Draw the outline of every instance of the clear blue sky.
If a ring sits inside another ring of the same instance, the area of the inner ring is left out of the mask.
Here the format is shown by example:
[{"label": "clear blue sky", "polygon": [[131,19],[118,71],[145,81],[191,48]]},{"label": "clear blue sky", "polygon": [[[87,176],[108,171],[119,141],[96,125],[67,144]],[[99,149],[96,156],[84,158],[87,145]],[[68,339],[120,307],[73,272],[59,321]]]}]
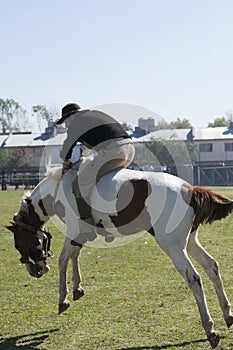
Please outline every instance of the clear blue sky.
[{"label": "clear blue sky", "polygon": [[[143,106],[158,113],[167,121],[172,121],[179,117],[188,119],[195,127],[206,127],[209,122],[233,109],[233,0],[70,0],[42,0],[38,1],[26,0],[1,0],[0,23],[1,48],[0,61],[0,98],[13,98],[30,112],[32,105],[40,104],[59,109],[67,102],[77,102],[84,107],[113,103],[125,103]],[[125,122],[137,124],[129,115]]]}]

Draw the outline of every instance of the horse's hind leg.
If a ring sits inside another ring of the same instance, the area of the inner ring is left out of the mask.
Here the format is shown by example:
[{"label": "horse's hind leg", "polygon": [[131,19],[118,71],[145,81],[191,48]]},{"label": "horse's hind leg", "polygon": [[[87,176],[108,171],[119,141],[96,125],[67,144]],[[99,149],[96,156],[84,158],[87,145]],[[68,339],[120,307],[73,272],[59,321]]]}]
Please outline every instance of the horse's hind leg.
[{"label": "horse's hind leg", "polygon": [[84,291],[80,284],[81,284],[81,277],[79,261],[79,257],[82,246],[80,245],[76,246],[73,246],[72,251],[71,257],[72,263],[73,275],[72,279],[73,283],[73,299],[74,301],[79,299],[80,298],[84,295]]},{"label": "horse's hind leg", "polygon": [[182,240],[176,239],[175,237],[177,233],[174,232],[174,236],[171,232],[165,239],[165,235],[161,240],[159,236],[156,237],[158,243],[162,249],[166,252],[173,262],[175,266],[178,271],[183,277],[192,291],[197,303],[202,322],[202,324],[212,348],[215,348],[218,344],[220,339],[219,335],[215,333],[213,321],[208,310],[208,309],[204,292],[201,279],[199,275],[193,266],[191,262],[186,253],[185,243],[181,245],[177,246],[177,241],[181,244]]},{"label": "horse's hind leg", "polygon": [[67,273],[67,267],[69,259],[71,254],[70,249],[71,245],[70,244],[70,240],[66,238],[64,244],[62,251],[59,257],[59,314],[60,314],[66,310],[69,306],[69,302],[67,298],[68,294]]},{"label": "horse's hind leg", "polygon": [[188,250],[193,257],[203,268],[213,283],[218,297],[219,303],[223,312],[224,318],[227,325],[229,328],[233,323],[233,316],[231,312],[231,306],[224,289],[221,277],[219,270],[217,261],[210,255],[208,253],[201,245],[197,237],[197,231],[191,233],[189,239],[187,247]]},{"label": "horse's hind leg", "polygon": [[67,266],[70,257],[72,261],[73,275],[73,300],[77,300],[84,295],[84,291],[80,285],[81,281],[80,269],[79,268],[78,258],[80,253],[81,247],[80,245],[75,246],[71,244],[71,240],[68,238],[66,238],[62,251],[59,258],[59,273],[60,277],[59,286],[59,314],[65,311],[69,306],[68,295],[67,272]]}]

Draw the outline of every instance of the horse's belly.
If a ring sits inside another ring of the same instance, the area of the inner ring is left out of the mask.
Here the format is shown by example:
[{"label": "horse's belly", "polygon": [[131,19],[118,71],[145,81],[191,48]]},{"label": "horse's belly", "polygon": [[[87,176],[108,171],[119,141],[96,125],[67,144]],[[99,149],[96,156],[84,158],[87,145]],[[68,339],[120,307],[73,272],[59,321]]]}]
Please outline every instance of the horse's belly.
[{"label": "horse's belly", "polygon": [[[146,203],[152,192],[152,187],[145,177],[142,173],[136,173],[137,177],[127,177],[123,180],[111,177],[110,174],[100,180],[97,185],[93,190],[91,196],[91,200],[92,214],[96,223],[97,227],[103,228],[109,234],[117,237],[122,236],[129,236],[143,231],[147,231],[152,233],[151,228],[153,227],[152,218],[147,208]],[[128,170],[127,175],[131,174]]]}]

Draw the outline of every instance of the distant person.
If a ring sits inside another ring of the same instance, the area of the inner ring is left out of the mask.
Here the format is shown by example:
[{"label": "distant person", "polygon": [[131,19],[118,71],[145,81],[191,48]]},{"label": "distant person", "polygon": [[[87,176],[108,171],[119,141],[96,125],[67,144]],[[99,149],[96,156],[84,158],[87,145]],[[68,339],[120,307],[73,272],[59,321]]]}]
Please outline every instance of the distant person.
[{"label": "distant person", "polygon": [[164,162],[161,166],[161,171],[163,172],[167,172],[167,166]]},{"label": "distant person", "polygon": [[152,165],[148,164],[145,165],[141,168],[145,171],[154,171],[154,167]]},{"label": "distant person", "polygon": [[135,153],[134,145],[131,138],[120,124],[112,117],[107,114],[97,110],[83,109],[76,103],[68,103],[62,109],[62,115],[57,124],[65,123],[67,129],[67,137],[60,152],[60,156],[63,161],[63,175],[72,165],[70,160],[74,148],[78,141],[83,144],[90,151],[86,156],[80,157],[78,173],[78,184],[73,184],[73,189],[75,194],[80,215],[80,219],[88,221],[91,215],[90,208],[84,206],[88,201],[90,192],[95,185],[98,179],[105,174],[113,170],[120,168],[126,168],[133,160]]}]

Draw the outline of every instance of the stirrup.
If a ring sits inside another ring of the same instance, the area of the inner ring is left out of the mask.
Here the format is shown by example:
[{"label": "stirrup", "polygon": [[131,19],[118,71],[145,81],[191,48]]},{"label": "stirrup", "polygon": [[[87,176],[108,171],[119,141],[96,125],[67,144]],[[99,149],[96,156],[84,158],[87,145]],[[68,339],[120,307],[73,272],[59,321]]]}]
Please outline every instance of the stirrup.
[{"label": "stirrup", "polygon": [[81,162],[80,158],[79,160],[76,161],[72,163],[72,168],[73,170],[77,170],[78,172]]}]

